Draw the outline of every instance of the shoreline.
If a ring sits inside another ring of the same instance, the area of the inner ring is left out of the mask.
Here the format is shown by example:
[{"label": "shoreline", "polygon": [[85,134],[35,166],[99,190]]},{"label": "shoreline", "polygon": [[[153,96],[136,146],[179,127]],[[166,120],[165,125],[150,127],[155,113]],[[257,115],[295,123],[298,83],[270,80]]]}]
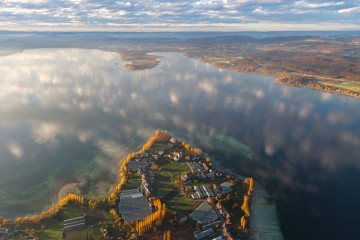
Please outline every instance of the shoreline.
[{"label": "shoreline", "polygon": [[275,203],[268,203],[268,199],[269,195],[265,190],[263,186],[255,182],[255,190],[252,197],[250,210],[251,212],[250,224],[251,234],[251,238],[255,240],[265,240],[269,239],[276,240],[283,240],[284,238],[280,228],[279,222],[277,216],[276,207]]},{"label": "shoreline", "polygon": [[[255,187],[253,193],[251,197],[250,208],[250,223],[251,239],[256,240],[269,240],[267,239],[276,240],[284,240],[283,234],[281,231],[280,225],[277,214],[276,207],[276,203],[268,203],[268,199],[270,195],[265,189],[262,185],[254,181]],[[242,175],[234,172],[234,168],[230,168],[222,166],[220,162],[214,160],[217,169],[230,173],[238,177],[239,179],[243,180],[246,178]]]},{"label": "shoreline", "polygon": [[[241,73],[252,73],[259,74],[264,76],[271,77],[275,78],[274,82],[285,86],[296,87],[311,89],[322,92],[326,92],[342,96],[346,96],[351,97],[356,99],[360,99],[360,93],[350,92],[345,92],[347,91],[341,88],[327,86],[325,85],[320,85],[324,88],[318,87],[313,87],[303,83],[299,82],[296,83],[299,85],[291,84],[283,82],[284,76],[284,75],[288,76],[292,76],[289,73],[285,72],[268,72],[260,69],[260,71],[256,68],[253,70],[247,70],[239,69],[235,67],[231,67],[224,66],[215,62],[207,61],[200,57],[188,55],[190,54],[185,52],[184,53],[187,57],[195,59],[198,61],[205,63],[210,64],[216,68],[221,69],[223,69],[235,71]],[[319,76],[312,76],[315,78],[322,79],[320,78],[325,78],[335,80],[337,79],[335,79]],[[303,77],[301,73],[300,72],[297,76],[298,77]],[[332,88],[334,89],[329,89]]]}]

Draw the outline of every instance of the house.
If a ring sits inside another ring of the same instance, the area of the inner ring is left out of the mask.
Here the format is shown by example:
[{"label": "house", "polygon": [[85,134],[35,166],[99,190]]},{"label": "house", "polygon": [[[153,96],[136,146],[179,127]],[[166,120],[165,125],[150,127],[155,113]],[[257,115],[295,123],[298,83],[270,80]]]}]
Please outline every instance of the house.
[{"label": "house", "polygon": [[202,164],[205,170],[209,170],[209,166],[205,163]]},{"label": "house", "polygon": [[148,167],[149,165],[149,163],[140,161],[135,161],[131,160],[127,165],[127,169],[131,170],[136,171],[139,169]]},{"label": "house", "polygon": [[220,186],[225,187],[232,187],[234,184],[228,181],[227,182],[221,183]]},{"label": "house", "polygon": [[181,175],[181,179],[184,183],[185,182],[191,179],[191,178],[190,174],[183,174]]},{"label": "house", "polygon": [[215,174],[210,172],[211,173],[209,173],[205,175],[209,178],[214,178],[215,176]]},{"label": "house", "polygon": [[175,162],[177,162],[181,159],[182,155],[182,152],[180,151],[175,151],[171,153],[171,158],[173,158]]}]

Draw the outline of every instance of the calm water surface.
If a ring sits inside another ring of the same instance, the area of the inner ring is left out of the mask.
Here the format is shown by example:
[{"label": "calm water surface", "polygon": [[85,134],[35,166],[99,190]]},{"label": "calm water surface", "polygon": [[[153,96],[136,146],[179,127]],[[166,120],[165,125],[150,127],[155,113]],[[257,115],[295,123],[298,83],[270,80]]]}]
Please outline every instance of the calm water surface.
[{"label": "calm water surface", "polygon": [[[165,129],[198,145],[213,156],[217,162],[241,174],[253,176],[273,193],[278,207],[280,223],[286,239],[359,239],[360,207],[358,203],[360,195],[360,101],[351,98],[305,89],[286,87],[273,83],[272,78],[253,74],[244,74],[218,69],[176,53],[162,53],[161,63],[156,69],[131,72],[124,69],[118,54],[97,50],[63,49],[37,49],[6,56],[0,58],[0,102],[0,214],[9,217],[37,212],[57,199],[57,193],[65,184],[79,182],[81,191],[88,196],[99,197],[106,195],[116,178],[118,159],[140,146],[155,128]],[[251,159],[241,156],[242,143],[246,144],[253,152]]]}]

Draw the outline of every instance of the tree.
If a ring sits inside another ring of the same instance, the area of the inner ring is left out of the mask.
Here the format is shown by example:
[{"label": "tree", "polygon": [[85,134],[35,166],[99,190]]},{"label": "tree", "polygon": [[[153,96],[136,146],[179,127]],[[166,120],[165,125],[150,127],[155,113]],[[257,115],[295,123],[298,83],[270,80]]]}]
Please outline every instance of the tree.
[{"label": "tree", "polygon": [[243,229],[245,229],[246,225],[246,221],[245,216],[242,216],[240,222],[240,227]]},{"label": "tree", "polygon": [[199,148],[194,148],[193,151],[194,153],[200,155],[202,152],[203,151]]},{"label": "tree", "polygon": [[163,239],[166,240],[171,240],[171,232],[172,231],[168,230],[164,232],[164,236]]},{"label": "tree", "polygon": [[88,202],[90,208],[94,209],[98,209],[100,205],[100,202],[96,200],[90,200],[89,203]]},{"label": "tree", "polygon": [[9,221],[8,219],[4,219],[3,218],[2,223],[4,226],[8,225]]},{"label": "tree", "polygon": [[17,219],[16,217],[15,223],[18,224],[22,224],[24,220],[22,219],[24,218],[19,217]]},{"label": "tree", "polygon": [[245,212],[246,216],[250,217],[248,216],[250,216],[249,201],[249,197],[248,195],[244,195],[244,201],[242,206],[241,209]]},{"label": "tree", "polygon": [[36,237],[36,233],[37,234],[35,229],[26,229],[25,232],[28,236],[32,238]]},{"label": "tree", "polygon": [[153,163],[152,165],[152,169],[156,171],[159,171],[159,166],[157,164]]}]

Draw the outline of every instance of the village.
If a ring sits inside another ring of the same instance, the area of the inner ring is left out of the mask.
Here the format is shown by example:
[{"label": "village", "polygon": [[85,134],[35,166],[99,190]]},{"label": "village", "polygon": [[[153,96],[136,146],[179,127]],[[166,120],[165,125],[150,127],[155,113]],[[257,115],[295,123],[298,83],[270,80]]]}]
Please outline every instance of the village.
[{"label": "village", "polygon": [[140,151],[129,154],[123,161],[120,171],[120,181],[108,198],[100,200],[88,200],[75,194],[70,194],[49,209],[38,215],[16,219],[13,224],[0,224],[0,239],[14,239],[18,240],[39,239],[59,239],[78,240],[103,239],[107,240],[116,239],[210,239],[223,240],[240,239],[251,239],[250,220],[250,207],[254,184],[252,178],[240,178],[227,172],[215,168],[210,158],[203,154],[199,148],[192,148],[189,144],[169,136],[166,131],[157,130]]},{"label": "village", "polygon": [[[248,239],[250,235],[249,222],[250,213],[249,200],[253,190],[253,182],[252,178],[241,179],[233,175],[217,169],[212,165],[210,157],[205,157],[199,148],[192,148],[186,143],[169,136],[156,141],[146,150],[133,156],[127,164],[128,180],[121,193],[118,208],[119,213],[125,221],[133,222],[141,220],[151,213],[151,199],[156,198],[165,204],[168,212],[166,220],[171,223],[171,239],[177,239],[177,230],[184,226],[194,230],[191,234],[193,239]],[[184,237],[180,235],[184,232],[180,231],[179,238]]]}]

